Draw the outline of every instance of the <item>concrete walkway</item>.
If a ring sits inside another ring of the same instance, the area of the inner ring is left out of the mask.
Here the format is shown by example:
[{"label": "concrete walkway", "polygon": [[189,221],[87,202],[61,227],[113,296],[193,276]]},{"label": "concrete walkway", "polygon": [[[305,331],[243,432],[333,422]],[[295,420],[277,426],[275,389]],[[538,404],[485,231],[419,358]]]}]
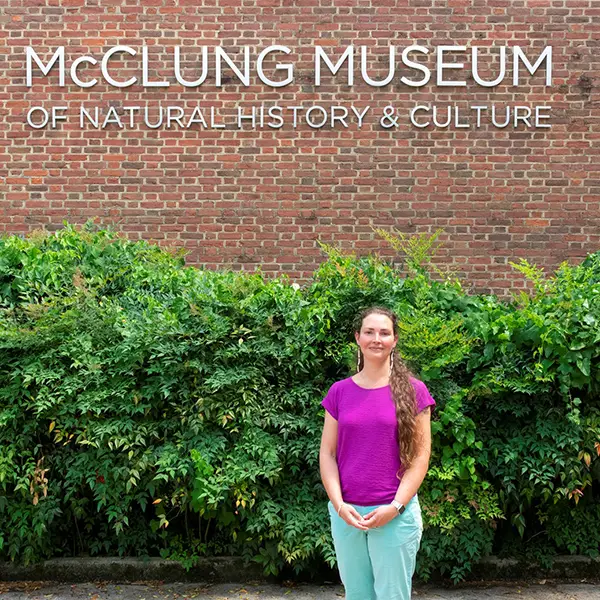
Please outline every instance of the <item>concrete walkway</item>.
[{"label": "concrete walkway", "polygon": [[[210,585],[145,582],[121,585],[112,583],[53,584],[45,582],[0,582],[0,597],[4,600],[198,600],[342,600],[344,596],[342,587],[335,585],[320,585],[314,586],[301,584],[277,585],[259,583],[253,584],[226,584]],[[584,582],[568,584],[549,581],[527,584],[495,585],[490,583],[465,585],[448,589],[432,586],[419,586],[413,590],[413,599],[422,600],[600,600],[600,584]]]}]

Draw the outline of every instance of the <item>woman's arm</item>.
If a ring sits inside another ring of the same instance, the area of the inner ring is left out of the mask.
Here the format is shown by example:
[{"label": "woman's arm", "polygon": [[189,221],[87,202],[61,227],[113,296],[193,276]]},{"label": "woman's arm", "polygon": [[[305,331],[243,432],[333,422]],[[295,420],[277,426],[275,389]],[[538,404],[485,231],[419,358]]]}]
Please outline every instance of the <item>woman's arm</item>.
[{"label": "woman's arm", "polygon": [[319,457],[321,478],[328,496],[334,508],[337,512],[343,501],[336,455],[337,449],[338,423],[329,412],[325,411],[325,420],[322,435]]},{"label": "woman's arm", "polygon": [[[395,496],[395,500],[405,506],[417,492],[428,470],[431,448],[430,408],[428,406],[416,416],[415,433],[417,446],[415,456],[409,469],[405,471]],[[391,504],[381,506],[367,514],[364,518],[368,528],[381,527],[398,515],[395,507]]]},{"label": "woman's arm", "polygon": [[415,431],[417,448],[415,456],[409,469],[407,469],[403,476],[394,500],[400,503],[406,505],[418,491],[428,471],[431,452],[431,440],[430,407],[427,407],[416,416]]},{"label": "woman's arm", "polygon": [[319,456],[321,477],[323,484],[334,509],[343,520],[348,524],[362,530],[366,530],[367,528],[362,517],[352,505],[344,503],[342,495],[337,462],[337,449],[338,423],[336,419],[326,411]]}]

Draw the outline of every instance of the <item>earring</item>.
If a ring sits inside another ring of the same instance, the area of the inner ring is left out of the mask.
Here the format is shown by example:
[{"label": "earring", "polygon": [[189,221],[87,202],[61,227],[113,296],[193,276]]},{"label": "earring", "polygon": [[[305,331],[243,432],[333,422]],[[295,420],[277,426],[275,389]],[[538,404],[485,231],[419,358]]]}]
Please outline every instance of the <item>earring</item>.
[{"label": "earring", "polygon": [[390,370],[393,370],[394,362],[394,349],[393,349],[390,355]]},{"label": "earring", "polygon": [[358,348],[357,351],[357,367],[356,369],[358,373],[360,370],[360,361],[361,355],[360,348]]}]

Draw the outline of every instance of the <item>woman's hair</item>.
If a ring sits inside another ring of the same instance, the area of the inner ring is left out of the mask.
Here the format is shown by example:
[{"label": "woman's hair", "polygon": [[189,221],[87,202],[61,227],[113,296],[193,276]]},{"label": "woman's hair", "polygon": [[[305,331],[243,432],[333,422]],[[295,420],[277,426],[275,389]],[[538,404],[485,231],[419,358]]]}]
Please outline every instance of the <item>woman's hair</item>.
[{"label": "woman's hair", "polygon": [[[401,358],[398,351],[393,349],[393,365],[390,376],[390,386],[396,409],[396,414],[398,425],[399,453],[403,469],[408,469],[414,458],[416,446],[415,440],[416,406],[416,397],[414,388],[410,381],[411,372]],[[390,310],[383,307],[375,306],[363,310],[356,319],[354,328],[355,332],[360,333],[364,319],[371,314],[382,314],[391,320],[394,334],[397,335],[397,316]],[[362,369],[365,359],[359,349],[359,359],[358,370]]]}]

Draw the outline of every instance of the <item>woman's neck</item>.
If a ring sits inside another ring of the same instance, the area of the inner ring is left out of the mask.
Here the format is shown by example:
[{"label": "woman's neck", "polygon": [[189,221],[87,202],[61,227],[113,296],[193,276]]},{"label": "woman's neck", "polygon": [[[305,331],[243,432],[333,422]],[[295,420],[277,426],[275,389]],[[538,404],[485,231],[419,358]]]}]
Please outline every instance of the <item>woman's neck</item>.
[{"label": "woman's neck", "polygon": [[390,364],[385,360],[384,362],[375,364],[371,363],[365,363],[362,369],[358,374],[354,376],[355,381],[365,384],[365,387],[380,387],[388,384],[390,375]]}]

